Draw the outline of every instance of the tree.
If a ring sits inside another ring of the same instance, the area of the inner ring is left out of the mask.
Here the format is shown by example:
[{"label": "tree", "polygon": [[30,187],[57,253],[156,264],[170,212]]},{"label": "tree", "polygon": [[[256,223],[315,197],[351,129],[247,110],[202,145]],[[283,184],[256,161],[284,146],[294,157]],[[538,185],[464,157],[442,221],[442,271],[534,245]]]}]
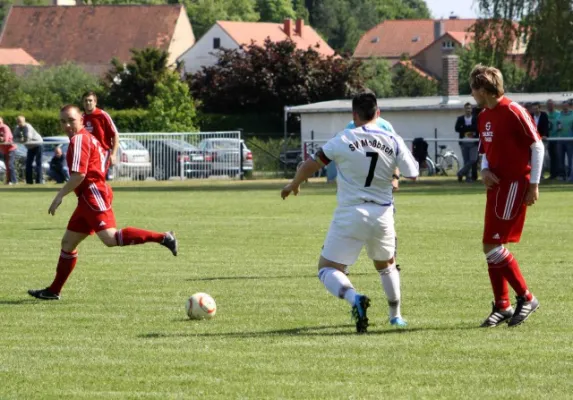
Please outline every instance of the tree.
[{"label": "tree", "polygon": [[365,86],[372,90],[377,96],[379,98],[391,97],[393,93],[392,86],[392,74],[389,62],[383,59],[377,58],[372,58],[362,62],[361,73],[365,80]]},{"label": "tree", "polygon": [[9,67],[5,66],[0,66],[0,93],[2,94],[0,97],[0,109],[19,108],[19,103],[22,98],[22,94],[20,86],[20,82],[17,76]]},{"label": "tree", "polygon": [[260,21],[267,22],[282,22],[286,18],[295,18],[296,14],[293,8],[293,4],[291,0],[256,0],[256,10],[260,15]]},{"label": "tree", "polygon": [[438,94],[438,82],[434,80],[424,77],[412,68],[399,64],[395,68],[395,72],[392,79],[393,95],[395,97],[410,97],[433,96]]},{"label": "tree", "polygon": [[298,19],[302,19],[306,21],[309,21],[310,16],[309,11],[305,5],[305,1],[303,0],[293,0],[292,2],[292,6],[295,13],[295,17]]},{"label": "tree", "polygon": [[149,95],[149,128],[151,131],[168,132],[189,132],[196,131],[196,114],[194,102],[190,95],[188,86],[181,81],[177,73],[173,72],[165,75],[163,80],[157,83],[153,95]]},{"label": "tree", "polygon": [[167,66],[168,58],[168,53],[165,51],[151,48],[140,50],[131,49],[132,57],[130,63],[124,64],[115,58],[111,61],[112,67],[106,74],[105,80],[108,92],[106,103],[113,108],[117,109],[134,108],[146,108],[149,103],[149,96],[154,93],[156,84],[162,80],[166,74],[171,73]]},{"label": "tree", "polygon": [[217,65],[205,67],[199,72],[187,78],[194,98],[199,101],[203,112],[218,112],[233,113],[246,112],[269,113],[281,113],[285,105],[302,104],[349,97],[354,91],[364,86],[360,70],[360,60],[333,57],[323,58],[315,49],[299,50],[291,40],[273,42],[267,39],[261,47],[253,43],[241,49],[224,49],[220,51]]},{"label": "tree", "polygon": [[244,21],[251,22],[258,21],[260,17],[256,9],[256,0],[181,0],[185,5],[196,37],[199,38],[219,20]]}]

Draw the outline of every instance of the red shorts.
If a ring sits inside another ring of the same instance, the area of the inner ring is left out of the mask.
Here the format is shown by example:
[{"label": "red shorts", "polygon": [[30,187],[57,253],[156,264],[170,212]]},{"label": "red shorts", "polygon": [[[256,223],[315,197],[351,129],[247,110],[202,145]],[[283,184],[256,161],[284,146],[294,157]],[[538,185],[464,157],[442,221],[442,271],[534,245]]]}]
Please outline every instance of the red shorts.
[{"label": "red shorts", "polygon": [[503,244],[511,242],[518,243],[520,240],[524,225],[527,207],[524,201],[525,195],[529,187],[529,179],[524,178],[514,181],[502,181],[495,187],[487,191],[487,198],[483,239],[483,243],[492,244]]},{"label": "red shorts", "polygon": [[111,228],[116,228],[116,222],[113,210],[111,207],[105,211],[95,211],[81,198],[79,198],[78,205],[71,217],[68,223],[67,230],[80,233],[91,235],[100,231]]}]

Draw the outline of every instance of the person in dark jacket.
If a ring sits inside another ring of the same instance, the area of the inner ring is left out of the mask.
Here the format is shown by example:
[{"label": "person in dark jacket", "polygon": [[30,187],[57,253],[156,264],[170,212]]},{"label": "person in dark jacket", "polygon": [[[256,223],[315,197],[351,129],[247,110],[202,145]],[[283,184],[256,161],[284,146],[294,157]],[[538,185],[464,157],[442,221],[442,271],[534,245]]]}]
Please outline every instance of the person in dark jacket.
[{"label": "person in dark jacket", "polygon": [[[460,183],[465,175],[466,177],[466,181],[471,182],[477,180],[478,143],[477,141],[475,142],[460,142],[460,146],[462,153],[464,165],[457,174]],[[455,126],[455,131],[458,132],[460,139],[478,139],[477,124],[477,115],[474,114],[470,103],[466,103],[464,106],[464,115],[458,117]]]},{"label": "person in dark jacket", "polygon": [[63,183],[68,181],[70,177],[69,172],[61,147],[55,147],[54,156],[50,162],[50,167],[48,171],[48,176],[58,183]]}]

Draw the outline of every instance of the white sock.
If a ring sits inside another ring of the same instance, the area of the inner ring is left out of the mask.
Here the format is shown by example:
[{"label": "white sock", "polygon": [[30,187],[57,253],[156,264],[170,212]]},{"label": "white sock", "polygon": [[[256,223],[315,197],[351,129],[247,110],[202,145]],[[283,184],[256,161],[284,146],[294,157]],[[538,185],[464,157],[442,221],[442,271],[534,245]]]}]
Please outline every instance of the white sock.
[{"label": "white sock", "polygon": [[396,317],[401,317],[400,308],[401,293],[400,292],[400,276],[395,263],[394,263],[387,267],[378,271],[380,275],[383,288],[387,298],[389,306],[389,318],[392,319]]},{"label": "white sock", "polygon": [[338,298],[345,299],[352,307],[354,304],[356,292],[347,276],[342,272],[334,268],[328,267],[324,267],[319,270],[318,276],[320,280],[329,292]]}]

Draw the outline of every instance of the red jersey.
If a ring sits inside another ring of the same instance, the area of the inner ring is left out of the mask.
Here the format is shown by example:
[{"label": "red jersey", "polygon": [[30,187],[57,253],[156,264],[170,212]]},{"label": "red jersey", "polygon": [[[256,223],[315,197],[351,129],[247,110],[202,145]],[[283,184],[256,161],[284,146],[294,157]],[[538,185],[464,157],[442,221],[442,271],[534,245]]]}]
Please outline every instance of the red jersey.
[{"label": "red jersey", "polygon": [[86,175],[81,184],[74,190],[79,199],[83,199],[94,211],[105,211],[111,208],[112,190],[106,183],[105,177],[106,173],[106,155],[100,144],[95,137],[90,134],[86,129],[83,129],[70,139],[70,143],[67,151],[66,158],[70,173],[75,172]]},{"label": "red jersey", "polygon": [[96,107],[91,114],[84,114],[83,119],[84,125],[86,130],[97,138],[104,150],[109,150],[113,148],[113,141],[117,133],[117,129],[108,113]]},{"label": "red jersey", "polygon": [[485,108],[478,116],[478,129],[480,140],[479,146],[481,154],[485,154],[491,171],[502,180],[516,180],[528,176],[530,172],[531,145],[541,140],[534,121],[530,114],[521,106],[504,96],[499,103],[492,109]]}]

